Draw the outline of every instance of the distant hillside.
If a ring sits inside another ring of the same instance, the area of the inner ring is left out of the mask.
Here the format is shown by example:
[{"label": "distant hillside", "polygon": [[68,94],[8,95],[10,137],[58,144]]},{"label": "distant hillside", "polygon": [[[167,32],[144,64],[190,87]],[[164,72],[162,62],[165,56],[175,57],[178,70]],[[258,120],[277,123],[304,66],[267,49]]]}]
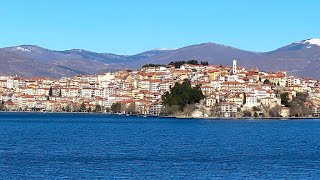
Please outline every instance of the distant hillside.
[{"label": "distant hillside", "polygon": [[227,46],[220,45],[212,43],[206,43],[202,44],[189,46],[172,51],[165,54],[162,54],[143,59],[134,63],[140,66],[143,64],[148,63],[167,64],[173,61],[186,60],[192,60],[207,61],[212,64],[222,64],[229,65],[233,59],[237,59],[241,61],[245,61],[248,59],[252,59],[258,54],[256,53],[242,50],[234,48]]},{"label": "distant hillside", "polygon": [[108,71],[114,71],[122,69],[133,69],[140,68],[142,65],[151,63],[158,64],[167,64],[172,61],[187,60],[192,60],[207,61],[211,64],[216,64],[231,65],[232,59],[238,59],[239,65],[248,68],[257,67],[262,70],[268,71],[285,70],[292,74],[304,77],[309,77],[320,78],[320,71],[318,71],[320,64],[320,39],[315,38],[296,42],[273,51],[260,53],[258,52],[252,52],[213,43],[207,43],[189,46],[174,50],[166,49],[156,49],[129,56],[106,53],[100,53],[92,52],[80,49],[75,49],[63,51],[55,51],[32,45],[25,45],[2,48],[0,50],[0,75],[16,75],[28,77],[35,76],[57,77],[68,76],[73,76],[77,74],[93,74]]}]

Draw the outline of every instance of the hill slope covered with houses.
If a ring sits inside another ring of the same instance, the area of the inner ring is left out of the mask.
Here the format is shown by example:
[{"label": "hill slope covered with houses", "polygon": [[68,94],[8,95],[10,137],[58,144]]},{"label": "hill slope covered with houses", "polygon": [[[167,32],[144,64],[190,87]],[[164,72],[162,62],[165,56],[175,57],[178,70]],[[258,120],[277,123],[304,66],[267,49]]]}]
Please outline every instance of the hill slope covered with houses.
[{"label": "hill slope covered with houses", "polygon": [[291,117],[320,116],[320,89],[318,80],[291,76],[282,71],[270,72],[265,72],[256,68],[248,69],[238,66],[235,59],[231,66],[211,65],[203,61],[201,65],[196,61],[188,61],[193,64],[172,63],[168,66],[147,66],[138,70],[126,70],[104,73],[97,75],[79,75],[71,77],[64,77],[59,79],[41,78],[26,78],[11,76],[0,76],[0,110],[29,111],[88,112],[109,112],[183,116],[202,117]]}]

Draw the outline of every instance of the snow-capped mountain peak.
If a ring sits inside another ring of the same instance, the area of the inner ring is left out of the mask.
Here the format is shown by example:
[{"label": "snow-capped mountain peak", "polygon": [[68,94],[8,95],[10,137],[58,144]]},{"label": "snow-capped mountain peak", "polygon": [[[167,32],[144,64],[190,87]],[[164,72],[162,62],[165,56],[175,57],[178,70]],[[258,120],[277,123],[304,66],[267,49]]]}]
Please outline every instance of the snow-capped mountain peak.
[{"label": "snow-capped mountain peak", "polygon": [[320,46],[320,38],[314,38],[310,39],[307,40],[301,42],[304,44],[315,45]]},{"label": "snow-capped mountain peak", "polygon": [[176,48],[157,48],[152,50],[159,51],[167,51],[176,50]]},{"label": "snow-capped mountain peak", "polygon": [[14,49],[14,50],[26,52],[30,52],[32,50],[29,50],[29,49],[18,46],[17,45]]}]

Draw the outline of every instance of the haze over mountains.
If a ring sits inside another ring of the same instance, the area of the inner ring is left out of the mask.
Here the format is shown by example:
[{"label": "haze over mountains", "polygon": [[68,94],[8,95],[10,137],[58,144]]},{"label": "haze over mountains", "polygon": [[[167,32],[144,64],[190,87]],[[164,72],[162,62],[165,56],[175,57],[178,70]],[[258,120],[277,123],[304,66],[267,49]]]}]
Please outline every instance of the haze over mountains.
[{"label": "haze over mountains", "polygon": [[167,64],[172,61],[187,60],[192,60],[207,61],[211,64],[231,65],[232,59],[237,59],[239,65],[248,68],[258,67],[260,70],[269,71],[274,71],[283,70],[287,71],[291,74],[303,77],[311,77],[320,79],[320,43],[320,39],[314,38],[293,43],[270,52],[252,52],[213,43],[206,43],[184,47],[177,49],[156,49],[129,56],[123,55],[119,55],[108,53],[100,53],[92,52],[80,49],[74,49],[63,51],[55,51],[32,45],[25,45],[2,48],[0,50],[0,75],[18,75],[24,77],[51,77],[58,78],[64,76],[73,76],[79,74],[93,74],[124,69],[136,69],[145,64],[151,63],[158,64]]}]

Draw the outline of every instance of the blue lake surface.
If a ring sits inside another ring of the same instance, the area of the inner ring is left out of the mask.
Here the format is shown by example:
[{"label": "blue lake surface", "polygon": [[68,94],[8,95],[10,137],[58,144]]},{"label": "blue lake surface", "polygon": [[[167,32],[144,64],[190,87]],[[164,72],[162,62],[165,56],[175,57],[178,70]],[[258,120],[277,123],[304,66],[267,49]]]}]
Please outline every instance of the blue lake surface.
[{"label": "blue lake surface", "polygon": [[0,113],[0,179],[320,179],[320,120],[212,120],[132,117],[111,115],[95,114],[16,113]]}]

